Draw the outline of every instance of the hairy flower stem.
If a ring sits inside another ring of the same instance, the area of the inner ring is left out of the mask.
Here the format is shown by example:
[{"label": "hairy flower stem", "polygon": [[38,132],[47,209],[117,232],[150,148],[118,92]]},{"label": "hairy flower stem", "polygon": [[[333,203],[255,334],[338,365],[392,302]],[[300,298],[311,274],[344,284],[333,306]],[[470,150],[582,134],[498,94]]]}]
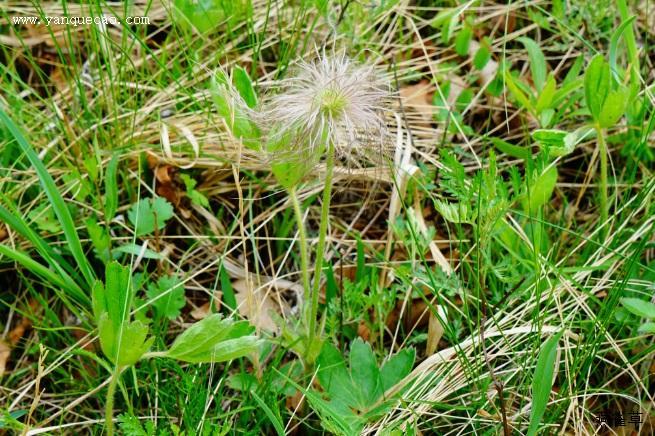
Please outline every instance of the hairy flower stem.
[{"label": "hairy flower stem", "polygon": [[335,157],[335,149],[332,141],[328,141],[326,165],[326,173],[322,201],[321,219],[319,229],[319,237],[316,254],[316,265],[314,275],[314,281],[311,296],[311,305],[308,314],[308,341],[306,351],[306,358],[312,359],[310,351],[312,347],[314,339],[318,334],[316,327],[318,313],[320,282],[323,266],[325,243],[327,234],[332,186],[332,182]]},{"label": "hairy flower stem", "polygon": [[[600,126],[596,126],[597,138],[600,157],[600,192],[601,226],[606,226],[608,222],[608,165],[607,148],[603,132]],[[607,232],[607,228],[603,227],[600,233],[601,237],[604,241]]]},{"label": "hairy flower stem", "polygon": [[107,436],[113,436],[114,432],[113,416],[114,400],[115,393],[118,382],[123,369],[122,367],[116,367],[112,373],[108,387],[105,409],[105,421],[107,433]]},{"label": "hairy flower stem", "polygon": [[292,187],[289,191],[289,195],[292,203],[297,223],[300,242],[300,250],[301,270],[303,290],[307,294],[310,290],[309,260],[308,253],[308,247],[305,228],[303,220],[303,216],[300,202],[298,198],[297,192],[295,187]]}]

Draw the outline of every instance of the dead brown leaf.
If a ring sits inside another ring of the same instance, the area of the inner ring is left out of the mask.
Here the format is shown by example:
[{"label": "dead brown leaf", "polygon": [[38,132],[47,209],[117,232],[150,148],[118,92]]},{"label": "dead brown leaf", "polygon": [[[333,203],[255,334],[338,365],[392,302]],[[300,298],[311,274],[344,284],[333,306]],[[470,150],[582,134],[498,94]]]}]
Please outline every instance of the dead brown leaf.
[{"label": "dead brown leaf", "polygon": [[[9,332],[8,337],[9,344],[16,345],[25,334],[26,331],[31,328],[32,324],[31,320],[27,317],[23,316],[15,327]],[[35,314],[39,307],[37,300],[32,299],[29,303],[29,313]]]},{"label": "dead brown leaf", "polygon": [[[212,313],[212,301],[207,301],[207,302],[198,307],[191,311],[191,315],[194,319],[199,320],[204,319]],[[215,291],[213,298],[213,305],[214,309],[219,307],[222,299],[222,291]]]},{"label": "dead brown leaf", "polygon": [[275,290],[265,286],[255,289],[251,281],[241,279],[233,282],[232,286],[234,290],[238,309],[240,314],[246,318],[257,328],[277,334],[280,332],[280,327],[275,322],[272,315],[281,313],[280,304],[274,298]]},{"label": "dead brown leaf", "polygon": [[428,80],[424,79],[417,83],[417,84],[404,86],[400,88],[399,93],[402,99],[404,108],[407,110],[411,110],[417,112],[427,123],[431,123],[435,107],[432,103],[432,101],[435,89]]},{"label": "dead brown leaf", "polygon": [[6,369],[7,362],[8,362],[11,351],[9,345],[5,342],[1,340],[0,341],[0,377],[2,377]]}]

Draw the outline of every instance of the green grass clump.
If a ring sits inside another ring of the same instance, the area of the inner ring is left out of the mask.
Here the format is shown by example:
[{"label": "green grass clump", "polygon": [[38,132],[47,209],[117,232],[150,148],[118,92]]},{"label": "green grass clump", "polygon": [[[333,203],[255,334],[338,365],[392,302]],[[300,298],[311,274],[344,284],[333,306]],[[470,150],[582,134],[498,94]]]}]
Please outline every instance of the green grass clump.
[{"label": "green grass clump", "polygon": [[[25,434],[221,435],[226,434],[602,434],[622,427],[603,418],[623,416],[627,432],[653,433],[655,322],[653,243],[655,182],[652,14],[647,3],[618,0],[526,3],[390,1],[175,1],[168,4],[138,0],[119,8],[115,3],[9,2],[0,13],[0,429]],[[116,17],[110,24],[44,25],[49,17]],[[147,24],[135,24],[127,17],[147,17]]]}]

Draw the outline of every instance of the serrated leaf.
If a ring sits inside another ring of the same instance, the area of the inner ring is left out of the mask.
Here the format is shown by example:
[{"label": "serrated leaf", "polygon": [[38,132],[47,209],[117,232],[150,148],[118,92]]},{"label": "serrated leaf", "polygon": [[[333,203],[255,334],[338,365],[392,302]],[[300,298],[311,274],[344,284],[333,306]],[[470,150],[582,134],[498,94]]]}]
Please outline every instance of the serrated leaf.
[{"label": "serrated leaf", "polygon": [[94,316],[97,322],[99,322],[101,315],[106,312],[116,332],[126,318],[132,302],[133,293],[131,284],[129,267],[125,267],[114,261],[107,264],[105,268],[105,282],[97,281],[94,285],[92,291],[92,304]]},{"label": "serrated leaf", "polygon": [[318,414],[321,419],[321,423],[326,430],[333,434],[346,436],[359,435],[365,424],[364,419],[355,413],[342,402],[328,401],[324,400],[320,395],[299,385],[285,375],[281,374],[292,385],[306,396],[313,410]]},{"label": "serrated leaf", "polygon": [[195,189],[196,184],[197,186],[197,181],[188,175],[186,174],[180,174],[180,176],[184,184],[185,184],[186,194],[193,203],[203,207],[209,207],[209,202],[207,198],[201,193]]},{"label": "serrated leaf", "polygon": [[415,358],[415,350],[411,349],[405,348],[393,356],[386,362],[382,365],[380,372],[383,391],[385,392],[396,384],[411,372]]},{"label": "serrated leaf", "polygon": [[527,51],[530,62],[530,68],[533,82],[537,91],[540,92],[544,87],[544,83],[546,82],[547,66],[544,55],[539,46],[535,41],[527,37],[521,37],[517,39],[523,44]]},{"label": "serrated leaf", "polygon": [[546,341],[541,349],[533,376],[532,387],[532,404],[530,416],[530,422],[527,434],[533,436],[536,434],[548,402],[552,388],[554,371],[555,371],[555,361],[557,354],[557,346],[562,333],[561,332]]},{"label": "serrated leaf", "polygon": [[140,321],[135,321],[131,323],[124,323],[116,330],[107,312],[102,314],[98,323],[99,335],[101,348],[106,357],[113,363],[119,366],[127,366],[132,365],[138,361],[144,353],[148,351],[154,341],[154,336],[146,340],[148,332],[148,326]]},{"label": "serrated leaf", "polygon": [[349,406],[354,407],[358,403],[353,394],[354,390],[353,383],[346,367],[346,363],[340,351],[330,343],[326,341],[323,346],[317,360],[318,368],[317,377],[322,387],[330,394],[330,398],[335,399],[339,399]]},{"label": "serrated leaf", "polygon": [[368,405],[374,403],[376,399],[380,397],[382,393],[382,389],[380,373],[374,354],[369,343],[365,342],[359,337],[352,341],[349,359],[350,363],[351,375],[354,387],[360,392],[364,408]]},{"label": "serrated leaf", "polygon": [[598,121],[605,101],[610,90],[610,73],[609,66],[601,54],[597,54],[591,61],[586,70],[584,83],[586,104],[594,120]]},{"label": "serrated leaf", "polygon": [[85,222],[89,236],[92,242],[97,257],[105,263],[109,262],[111,259],[110,255],[111,239],[105,227],[99,225],[95,219],[96,218],[89,218]]},{"label": "serrated leaf", "polygon": [[651,319],[655,319],[655,304],[648,301],[643,300],[636,298],[621,298],[620,300],[622,304],[628,311],[637,316]]},{"label": "serrated leaf", "polygon": [[157,230],[163,229],[169,219],[173,217],[174,213],[173,207],[168,201],[158,196],[153,198],[145,198],[132,205],[128,211],[128,218],[132,225],[137,236],[147,235]]},{"label": "serrated leaf", "polygon": [[126,366],[134,364],[151,347],[155,337],[146,340],[148,329],[147,325],[140,321],[128,323],[129,313],[132,307],[133,291],[129,268],[122,266],[116,262],[111,262],[106,265],[105,272],[105,283],[97,281],[92,290],[92,305],[94,317],[98,326],[101,349],[106,356],[115,364],[119,366]]},{"label": "serrated leaf", "polygon": [[176,338],[173,344],[166,353],[168,357],[192,363],[211,362],[219,362],[233,359],[244,356],[256,351],[261,340],[250,334],[255,330],[245,321],[235,322],[229,319],[224,319],[218,314],[213,314],[196,323]]},{"label": "serrated leaf", "polygon": [[174,276],[163,276],[155,283],[150,283],[146,292],[147,297],[151,300],[152,308],[153,306],[157,318],[163,318],[174,319],[180,315],[181,309],[185,306],[186,302],[185,296],[184,287],[178,277]]},{"label": "serrated leaf", "polygon": [[435,208],[445,220],[454,223],[472,223],[472,212],[471,208],[468,204],[460,202],[454,203],[449,203],[439,200],[435,200],[434,203]]}]

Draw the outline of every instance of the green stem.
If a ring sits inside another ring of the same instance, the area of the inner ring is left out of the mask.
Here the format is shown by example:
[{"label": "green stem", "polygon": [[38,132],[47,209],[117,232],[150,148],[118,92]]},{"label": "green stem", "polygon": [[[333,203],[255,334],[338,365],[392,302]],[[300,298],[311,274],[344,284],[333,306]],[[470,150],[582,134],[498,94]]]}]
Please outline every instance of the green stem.
[{"label": "green stem", "polygon": [[[600,159],[600,197],[601,219],[601,225],[606,225],[608,221],[608,164],[607,148],[602,128],[600,126],[596,126],[597,137],[597,141],[599,149]],[[600,233],[602,238],[604,239],[607,229],[603,228]]]},{"label": "green stem", "polygon": [[316,328],[318,313],[320,282],[323,266],[325,243],[327,234],[331,196],[335,154],[334,145],[328,141],[326,165],[326,173],[322,201],[321,219],[319,229],[319,236],[316,253],[316,265],[314,275],[314,281],[311,294],[311,303],[310,310],[308,314],[308,340],[306,352],[306,357],[309,357],[312,344],[317,333]]},{"label": "green stem", "polygon": [[116,367],[110,379],[108,387],[105,409],[105,421],[107,433],[107,436],[113,436],[114,432],[113,416],[114,400],[115,393],[116,389],[122,370],[120,367]]},{"label": "green stem", "polygon": [[300,251],[301,269],[303,289],[306,295],[310,290],[309,264],[308,255],[308,247],[302,211],[295,187],[292,187],[289,191],[290,198],[292,203],[298,228],[300,243]]}]

